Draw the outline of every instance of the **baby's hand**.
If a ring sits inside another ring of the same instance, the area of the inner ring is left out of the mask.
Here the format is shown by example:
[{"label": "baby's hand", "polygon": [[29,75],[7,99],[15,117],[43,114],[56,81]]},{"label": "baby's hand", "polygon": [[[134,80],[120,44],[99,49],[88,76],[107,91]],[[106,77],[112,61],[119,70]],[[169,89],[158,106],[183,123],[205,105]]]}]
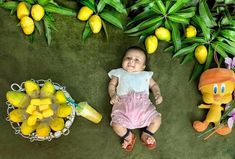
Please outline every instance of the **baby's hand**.
[{"label": "baby's hand", "polygon": [[112,105],[120,101],[120,100],[119,96],[115,95],[111,98],[110,103],[111,105],[112,103]]},{"label": "baby's hand", "polygon": [[157,95],[155,98],[156,105],[161,104],[163,100],[162,96],[161,95]]}]

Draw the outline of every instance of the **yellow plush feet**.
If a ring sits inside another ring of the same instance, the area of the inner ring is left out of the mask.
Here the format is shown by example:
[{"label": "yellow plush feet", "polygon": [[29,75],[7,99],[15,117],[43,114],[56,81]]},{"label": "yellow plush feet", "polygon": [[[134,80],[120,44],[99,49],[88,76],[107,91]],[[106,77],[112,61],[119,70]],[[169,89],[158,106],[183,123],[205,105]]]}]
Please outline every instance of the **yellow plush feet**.
[{"label": "yellow plush feet", "polygon": [[222,135],[227,135],[231,133],[232,131],[231,127],[230,129],[226,124],[226,126],[217,128],[216,131],[217,134]]},{"label": "yellow plush feet", "polygon": [[194,129],[198,132],[202,132],[203,131],[207,128],[209,123],[205,122],[206,121],[202,122],[198,121],[194,121],[193,125]]}]

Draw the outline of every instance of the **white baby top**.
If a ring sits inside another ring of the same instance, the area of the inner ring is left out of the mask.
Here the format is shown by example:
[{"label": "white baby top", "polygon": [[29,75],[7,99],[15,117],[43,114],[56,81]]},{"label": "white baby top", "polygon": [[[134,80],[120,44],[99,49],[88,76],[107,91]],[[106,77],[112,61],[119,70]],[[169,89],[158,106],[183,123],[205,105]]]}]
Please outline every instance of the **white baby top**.
[{"label": "white baby top", "polygon": [[128,72],[121,68],[117,68],[119,69],[114,69],[109,72],[108,74],[111,79],[113,75],[114,76],[118,77],[119,81],[117,88],[117,95],[125,95],[132,92],[144,92],[144,91],[149,94],[149,82],[153,74],[153,72],[149,71],[132,72]]}]

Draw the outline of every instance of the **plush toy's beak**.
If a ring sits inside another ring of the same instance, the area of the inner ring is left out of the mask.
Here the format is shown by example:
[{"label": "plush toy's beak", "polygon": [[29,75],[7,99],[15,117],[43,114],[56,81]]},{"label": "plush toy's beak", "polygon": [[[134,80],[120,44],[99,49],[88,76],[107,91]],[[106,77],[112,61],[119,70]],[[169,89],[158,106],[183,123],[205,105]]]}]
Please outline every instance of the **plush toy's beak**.
[{"label": "plush toy's beak", "polygon": [[214,95],[214,101],[215,101],[217,102],[221,100],[221,96],[219,95]]}]

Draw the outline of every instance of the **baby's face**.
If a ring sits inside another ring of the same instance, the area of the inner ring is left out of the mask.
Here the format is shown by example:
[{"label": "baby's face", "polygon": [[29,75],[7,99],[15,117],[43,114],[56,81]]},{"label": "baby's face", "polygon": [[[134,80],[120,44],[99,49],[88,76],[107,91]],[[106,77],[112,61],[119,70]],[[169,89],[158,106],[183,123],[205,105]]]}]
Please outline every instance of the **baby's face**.
[{"label": "baby's face", "polygon": [[129,50],[126,54],[124,58],[123,59],[122,64],[122,68],[128,72],[135,72],[142,71],[144,70],[146,66],[145,67],[145,62],[146,58],[144,53],[142,51],[138,50]]}]

